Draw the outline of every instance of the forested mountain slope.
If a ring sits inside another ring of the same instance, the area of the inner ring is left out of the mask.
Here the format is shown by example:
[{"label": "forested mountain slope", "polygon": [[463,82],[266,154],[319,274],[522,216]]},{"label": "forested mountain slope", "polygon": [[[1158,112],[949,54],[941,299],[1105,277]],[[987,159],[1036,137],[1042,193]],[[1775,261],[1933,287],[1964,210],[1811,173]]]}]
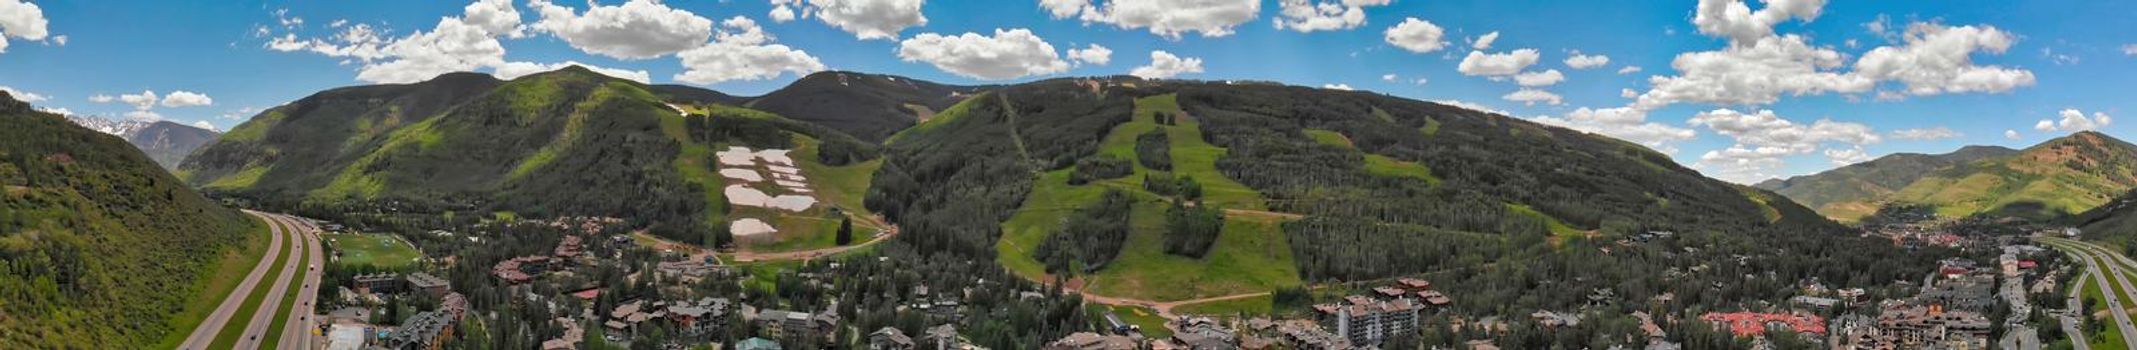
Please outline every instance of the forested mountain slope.
[{"label": "forested mountain slope", "polygon": [[[2006,154],[1999,149],[1971,147],[1952,154],[1928,157],[1941,159],[1930,161],[1915,160],[1882,170],[1883,163],[1865,167],[1851,166],[1778,184],[1782,193],[1797,195],[1799,201],[1831,200],[1820,207],[1825,214],[1847,221],[1872,213],[1885,204],[1918,204],[1933,208],[1942,217],[1990,216],[2050,220],[2066,218],[2109,203],[2111,198],[2137,187],[2137,146],[2098,132],[2083,131]],[[1843,184],[1853,184],[1869,189],[1891,189],[1849,196]],[[1919,173],[1910,176],[1893,172]]]},{"label": "forested mountain slope", "polygon": [[689,186],[671,164],[681,150],[679,142],[662,133],[662,118],[677,119],[680,115],[641,84],[601,75],[577,66],[502,82],[480,74],[454,73],[416,84],[365,86],[330,90],[266,111],[189,157],[179,170],[191,182],[206,189],[286,207],[327,208],[345,206],[387,205],[431,209],[480,209],[517,211],[531,216],[588,215],[634,218],[665,232],[699,230],[706,204],[701,187]]},{"label": "forested mountain slope", "polygon": [[1933,172],[1967,164],[1980,160],[2006,157],[2017,154],[2017,150],[1994,146],[1967,146],[1953,152],[1942,154],[1897,153],[1815,174],[1792,177],[1786,180],[1776,179],[1760,183],[1754,186],[1778,193],[1828,216],[1848,220],[1875,212],[1878,208],[1877,199],[1900,190]]},{"label": "forested mountain slope", "polygon": [[746,107],[774,113],[791,119],[822,125],[852,135],[865,141],[880,142],[894,133],[916,124],[978,92],[991,87],[953,86],[897,76],[837,71],[826,71],[808,75],[778,90],[748,100]]},{"label": "forested mountain slope", "polygon": [[236,211],[222,207],[192,191],[141,152],[118,137],[78,126],[58,115],[32,111],[29,106],[0,91],[0,221],[0,348],[149,348],[167,334],[182,331],[167,323],[204,289],[203,281],[211,278],[219,259],[261,228],[260,223]]}]

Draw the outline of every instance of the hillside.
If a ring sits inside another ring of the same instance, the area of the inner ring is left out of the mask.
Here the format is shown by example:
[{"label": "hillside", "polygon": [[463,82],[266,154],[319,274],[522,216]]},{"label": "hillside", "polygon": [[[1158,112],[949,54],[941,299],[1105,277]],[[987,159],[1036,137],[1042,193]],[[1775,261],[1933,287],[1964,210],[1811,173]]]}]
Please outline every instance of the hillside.
[{"label": "hillside", "polygon": [[166,169],[175,169],[184,158],[196,149],[214,140],[220,133],[216,131],[167,121],[156,121],[150,122],[127,120],[122,121],[97,117],[75,116],[67,116],[68,120],[91,129],[121,137],[141,150]]},{"label": "hillside", "polygon": [[[1371,279],[1428,271],[1506,251],[1592,237],[1615,237],[1655,230],[1806,235],[1838,231],[1838,226],[1772,193],[1706,178],[1650,150],[1618,140],[1467,109],[1373,94],[1297,87],[1108,78],[1050,80],[991,89],[891,138],[868,204],[908,230],[923,250],[962,252],[989,257],[1027,277],[1075,275],[1102,294],[1170,300],[1299,286],[1303,281]],[[1192,213],[1203,207],[1222,208],[1213,226]]]},{"label": "hillside", "polygon": [[1853,219],[1877,211],[1875,200],[1900,190],[1935,171],[1972,163],[1979,160],[2005,157],[2017,154],[2017,150],[1993,146],[1967,146],[1953,152],[1941,154],[1897,153],[1815,174],[1798,176],[1784,180],[1776,179],[1760,183],[1754,186],[1778,193],[1830,217]]},{"label": "hillside", "polygon": [[[1889,186],[1892,182],[1881,182],[1876,185],[1891,191],[1864,198],[1838,196],[1822,197],[1836,182],[1867,183],[1874,179],[1897,180],[1907,176],[1877,176],[1849,167],[1788,181],[1789,187],[1801,187],[1805,189],[1785,188],[1778,192],[1802,195],[1799,201],[1814,201],[1820,198],[1847,198],[1826,203],[1821,207],[1827,215],[1843,220],[1852,220],[1871,213],[1886,203],[1922,204],[1933,208],[1940,217],[1983,215],[2048,220],[2060,219],[2085,212],[2110,202],[2113,197],[2137,187],[2137,147],[2099,132],[2086,131],[2047,141],[2006,155],[1992,155],[2001,151],[1984,148],[1944,155],[1951,164],[1939,167],[1922,167],[1932,162],[1916,162],[1900,169],[1921,174],[1898,188]],[[1958,161],[1966,158],[1979,158],[1969,161]]]},{"label": "hillside", "polygon": [[189,311],[193,299],[209,288],[222,258],[246,240],[248,233],[264,230],[260,224],[234,210],[224,208],[192,191],[123,139],[76,125],[58,115],[32,111],[28,105],[0,92],[0,187],[0,267],[0,348],[150,348],[166,335],[185,330],[171,320]]},{"label": "hillside", "polygon": [[[338,219],[349,209],[379,210],[384,205],[417,212],[458,211],[477,213],[508,212],[527,217],[601,216],[625,218],[657,235],[692,243],[714,242],[736,213],[756,210],[729,206],[722,193],[729,184],[714,167],[715,153],[734,146],[788,150],[803,174],[829,205],[798,213],[750,215],[799,234],[776,248],[801,249],[828,245],[830,228],[817,223],[844,215],[866,217],[858,201],[872,167],[876,146],[831,129],[727,104],[741,100],[713,91],[680,86],[648,86],[574,67],[501,82],[483,74],[456,73],[413,84],[364,86],[327,90],[260,114],[186,160],[179,170],[188,181],[209,191]],[[862,227],[882,226],[864,221]]]},{"label": "hillside", "polygon": [[745,106],[773,113],[796,120],[822,125],[870,142],[880,142],[892,134],[925,120],[966,98],[990,87],[952,86],[897,76],[836,71],[826,71],[808,75],[782,88],[761,96],[749,99]]}]

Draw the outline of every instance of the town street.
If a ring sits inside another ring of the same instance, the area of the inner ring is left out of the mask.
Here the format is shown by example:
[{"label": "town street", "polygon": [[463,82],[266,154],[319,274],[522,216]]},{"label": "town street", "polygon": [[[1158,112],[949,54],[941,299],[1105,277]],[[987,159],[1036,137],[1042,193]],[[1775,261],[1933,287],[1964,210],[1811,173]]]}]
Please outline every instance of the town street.
[{"label": "town street", "polygon": [[282,243],[286,230],[265,214],[251,211],[244,212],[268,224],[270,230],[268,247],[258,263],[250,271],[239,285],[233,289],[219,306],[202,320],[179,347],[179,349],[194,350],[207,350],[217,334],[242,305],[247,297],[270,268],[272,263],[283,248]]}]

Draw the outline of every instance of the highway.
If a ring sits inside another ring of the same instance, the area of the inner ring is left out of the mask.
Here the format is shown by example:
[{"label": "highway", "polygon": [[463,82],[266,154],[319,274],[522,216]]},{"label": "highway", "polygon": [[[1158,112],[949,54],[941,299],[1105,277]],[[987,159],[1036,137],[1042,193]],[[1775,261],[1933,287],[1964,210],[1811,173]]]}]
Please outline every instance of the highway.
[{"label": "highway", "polygon": [[2083,282],[2091,274],[2090,270],[2081,272],[2079,277],[2070,282],[2067,304],[2072,307],[2060,314],[2059,318],[2065,331],[2065,337],[2072,340],[2075,350],[2089,350],[2089,342],[2083,341],[2085,339],[2078,321],[2084,315],[2076,315],[2077,311],[2082,302],[2081,298]]},{"label": "highway", "polygon": [[207,350],[218,333],[242,305],[247,297],[270,268],[271,264],[283,248],[283,241],[287,231],[275,220],[270,219],[266,214],[250,211],[244,212],[269,224],[270,232],[269,247],[239,285],[231,291],[224,301],[199,324],[178,348],[189,350]]},{"label": "highway", "polygon": [[[315,260],[320,252],[314,250],[307,252],[301,248],[295,252],[306,254],[287,259],[280,274],[270,287],[266,296],[256,310],[245,330],[244,335],[237,343],[237,349],[258,349],[264,341],[278,335],[268,334],[276,316],[289,311],[282,308],[285,297],[290,288],[299,287],[293,283],[299,272],[309,270],[305,262]],[[286,232],[294,237],[302,237],[307,246],[317,246],[316,238],[297,225],[296,219],[284,215],[268,214],[271,219],[281,224]],[[288,347],[295,344],[285,344],[281,347]],[[293,315],[290,319],[299,318]]]},{"label": "highway", "polygon": [[318,235],[321,231],[311,221],[289,217],[295,231],[302,237],[312,253],[306,257],[306,268],[300,272],[304,274],[301,287],[298,292],[296,302],[292,304],[291,317],[288,318],[278,347],[288,349],[314,349],[316,340],[312,331],[318,322],[318,313],[315,309],[319,286],[322,278],[325,254]]},{"label": "highway", "polygon": [[[2089,243],[2073,240],[2049,238],[2044,241],[2075,255],[2084,263],[2095,282],[2100,284],[2106,304],[2123,334],[2126,348],[2137,349],[2137,338],[2130,337],[2137,334],[2137,326],[2133,326],[2122,301],[2133,297],[2131,293],[2137,292],[2137,287],[2129,283],[2125,269],[2130,261],[2126,258],[2117,261],[2118,254],[2114,254]],[[2124,292],[2117,294],[2110,286],[2120,285]],[[2101,270],[2100,265],[2107,265],[2107,270]],[[2111,285],[2110,280],[2119,282]]]}]

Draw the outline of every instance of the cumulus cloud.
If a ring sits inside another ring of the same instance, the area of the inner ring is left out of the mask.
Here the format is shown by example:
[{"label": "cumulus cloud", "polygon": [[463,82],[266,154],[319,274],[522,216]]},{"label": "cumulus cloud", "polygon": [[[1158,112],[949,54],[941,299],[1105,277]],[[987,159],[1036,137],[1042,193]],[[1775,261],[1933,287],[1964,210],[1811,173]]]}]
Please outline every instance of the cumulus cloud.
[{"label": "cumulus cloud", "polygon": [[1554,85],[1565,80],[1565,76],[1555,68],[1541,72],[1525,72],[1514,75],[1514,79],[1521,87],[1538,87]]},{"label": "cumulus cloud", "polygon": [[1868,161],[1874,159],[1863,148],[1859,146],[1848,148],[1832,148],[1822,151],[1831,161],[1834,166],[1845,166]]},{"label": "cumulus cloud", "polygon": [[1320,0],[1279,0],[1280,9],[1279,16],[1273,23],[1278,30],[1291,30],[1301,32],[1309,32],[1325,30],[1342,30],[1354,28],[1363,25],[1366,21],[1364,7],[1385,6],[1393,0],[1342,0],[1338,1]]},{"label": "cumulus cloud", "polygon": [[1719,171],[1718,178],[1743,183],[1765,179],[1786,162],[1782,158],[1822,151],[1837,164],[1847,164],[1867,160],[1868,156],[1862,151],[1862,146],[1881,142],[1882,137],[1870,127],[1864,124],[1821,119],[1806,126],[1783,118],[1770,110],[1760,110],[1754,113],[1745,113],[1730,109],[1718,109],[1697,114],[1687,122],[1695,126],[1702,126],[1734,140],[1734,144],[1726,148],[1705,153],[1700,157],[1700,165]]},{"label": "cumulus cloud", "polygon": [[145,90],[137,94],[123,94],[118,97],[118,101],[127,104],[131,105],[137,110],[146,110],[151,109],[157,104],[160,99],[159,95],[153,91]]},{"label": "cumulus cloud", "polygon": [[898,57],[906,62],[925,62],[945,71],[962,76],[985,80],[1000,80],[1058,73],[1068,70],[1070,64],[1056,55],[1054,47],[1028,30],[1019,28],[1010,30],[996,29],[993,37],[969,32],[960,35],[946,36],[934,33],[923,33],[901,42]]},{"label": "cumulus cloud", "polygon": [[124,113],[123,116],[131,120],[148,122],[152,122],[165,120],[165,117],[159,113],[153,111],[143,110],[137,110]]},{"label": "cumulus cloud", "polygon": [[1205,37],[1221,37],[1231,35],[1237,25],[1252,19],[1259,13],[1261,0],[1040,0],[1041,6],[1055,18],[1075,17],[1086,23],[1104,23],[1127,29],[1148,29],[1151,33],[1177,40],[1185,33],[1196,32]]},{"label": "cumulus cloud", "polygon": [[1638,66],[1626,66],[1616,71],[1616,73],[1622,75],[1640,72],[1642,68]]},{"label": "cumulus cloud", "polygon": [[33,3],[29,3],[21,0],[0,0],[0,53],[5,53],[8,46],[8,37],[34,41],[39,40],[45,40],[48,35],[48,21],[44,16],[40,7]]},{"label": "cumulus cloud", "polygon": [[1484,50],[1489,49],[1499,36],[1499,31],[1492,31],[1492,32],[1479,36],[1471,41],[1471,48],[1474,50]]},{"label": "cumulus cloud", "polygon": [[796,12],[790,7],[784,4],[779,4],[774,6],[774,8],[768,12],[767,16],[775,22],[778,23],[784,23],[794,20],[797,16]]},{"label": "cumulus cloud", "polygon": [[[903,29],[926,25],[928,21],[921,11],[926,0],[770,0],[774,7],[772,14],[774,20],[780,22],[793,19],[793,9],[799,9],[801,17],[814,17],[827,24],[850,33],[863,40],[877,39],[896,40]],[[781,11],[790,12],[782,16]]]},{"label": "cumulus cloud", "polygon": [[1671,64],[1681,74],[1676,76],[1656,76],[1650,78],[1651,89],[1639,97],[1638,103],[1647,108],[1656,108],[1670,104],[1688,102],[1728,105],[1753,105],[1774,103],[1783,94],[1797,95],[1820,94],[1831,92],[1854,93],[1869,91],[1875,86],[1875,80],[1862,76],[1834,71],[1843,65],[1844,55],[1831,49],[1811,46],[1804,37],[1793,35],[1763,37],[1752,42],[1733,44],[1721,50],[1680,53]]},{"label": "cumulus cloud", "polygon": [[1385,74],[1381,76],[1381,80],[1388,82],[1394,82],[1398,80],[1398,75],[1391,73],[1389,74]]},{"label": "cumulus cloud", "polygon": [[1071,49],[1066,52],[1070,60],[1080,63],[1099,65],[1105,65],[1109,63],[1112,50],[1097,44],[1090,44],[1086,49]]},{"label": "cumulus cloud", "polygon": [[1913,128],[1896,130],[1890,133],[1891,137],[1897,139],[1922,141],[1927,140],[1937,140],[1958,138],[1964,135],[1958,132],[1945,127],[1935,127],[1933,128]]},{"label": "cumulus cloud", "polygon": [[[431,29],[393,38],[368,24],[348,24],[333,36],[325,38],[300,38],[293,34],[275,37],[264,45],[269,50],[285,52],[307,52],[343,59],[345,64],[354,63],[359,64],[357,80],[377,83],[409,83],[424,80],[445,73],[499,67],[508,63],[504,60],[505,50],[497,37],[524,35],[525,30],[519,22],[520,14],[505,0],[486,0],[474,2],[463,8],[462,16],[443,17]],[[269,33],[261,27],[256,35],[267,38]]]},{"label": "cumulus cloud", "polygon": [[1447,43],[1444,39],[1444,30],[1431,22],[1412,17],[1406,18],[1403,22],[1389,28],[1384,33],[1384,41],[1390,44],[1409,51],[1419,53],[1426,53],[1436,51],[1445,47]]},{"label": "cumulus cloud", "polygon": [[1640,144],[1665,153],[1675,153],[1674,143],[1692,139],[1696,134],[1693,130],[1664,124],[1647,122],[1645,111],[1629,108],[1603,108],[1597,109],[1582,107],[1562,117],[1538,117],[1531,120],[1541,123],[1610,136]]},{"label": "cumulus cloud", "polygon": [[2016,130],[2007,129],[2004,133],[2004,137],[2011,140],[2020,140],[2021,138],[2020,134]]},{"label": "cumulus cloud", "polygon": [[207,130],[220,132],[220,130],[210,123],[206,121],[196,121],[190,124],[190,125],[194,127]]},{"label": "cumulus cloud", "polygon": [[110,103],[116,101],[116,97],[106,94],[97,94],[89,97],[88,100],[94,103]]},{"label": "cumulus cloud", "polygon": [[0,86],[0,92],[5,92],[17,100],[25,102],[41,102],[49,99],[48,96],[31,92],[20,90],[7,86]]},{"label": "cumulus cloud", "polygon": [[171,92],[161,100],[161,105],[165,107],[183,107],[208,106],[213,104],[213,99],[207,95],[188,91],[179,90]]},{"label": "cumulus cloud", "polygon": [[1472,51],[1459,63],[1457,71],[1465,75],[1476,76],[1500,76],[1513,75],[1534,64],[1540,59],[1539,53],[1533,49],[1519,49],[1507,53],[1487,54],[1480,51]]},{"label": "cumulus cloud", "polygon": [[1144,66],[1137,67],[1130,71],[1130,75],[1150,79],[1162,79],[1171,78],[1181,74],[1198,73],[1203,73],[1202,60],[1198,58],[1181,58],[1164,50],[1151,51],[1151,62]]},{"label": "cumulus cloud", "polygon": [[1792,19],[1799,19],[1807,23],[1819,16],[1825,0],[1765,0],[1765,7],[1753,12],[1743,0],[1700,0],[1697,6],[1693,22],[1700,33],[1722,37],[1738,42],[1748,42],[1774,35],[1772,27],[1776,24]]},{"label": "cumulus cloud", "polygon": [[[646,59],[659,57],[698,47],[711,38],[714,21],[687,11],[670,7],[653,0],[630,0],[620,5],[606,6],[592,4],[582,13],[571,8],[556,5],[546,0],[531,0],[530,7],[540,14],[541,19],[531,26],[535,30],[552,34],[575,48],[588,53],[622,59]],[[489,33],[504,33],[490,23],[475,22],[476,14],[471,6],[467,21]]]},{"label": "cumulus cloud", "polygon": [[[522,21],[520,13],[510,0],[478,0],[463,8],[464,18],[467,23],[480,27],[489,32],[496,33],[512,38],[520,38],[526,36],[526,31]],[[343,27],[348,21],[344,20],[336,20],[329,26],[335,28]]]},{"label": "cumulus cloud", "polygon": [[1537,103],[1543,103],[1551,105],[1557,105],[1562,104],[1563,98],[1559,95],[1547,91],[1536,89],[1523,88],[1501,97],[1505,100],[1524,103],[1526,105],[1533,105]]},{"label": "cumulus cloud", "polygon": [[2058,113],[2059,121],[2055,121],[2048,119],[2042,119],[2035,125],[2035,129],[2044,132],[2067,132],[2090,131],[2110,125],[2112,121],[2111,116],[2103,112],[2093,112],[2090,118],[2083,112],[2076,109],[2063,109]]},{"label": "cumulus cloud", "polygon": [[1354,91],[1354,88],[1346,84],[1340,83],[1334,84],[1325,84],[1321,85],[1321,88],[1326,89],[1338,90],[1347,91]]},{"label": "cumulus cloud", "polygon": [[1610,57],[1603,55],[1584,55],[1576,53],[1574,55],[1565,59],[1563,63],[1569,67],[1575,69],[1586,69],[1604,66],[1610,62]]},{"label": "cumulus cloud", "polygon": [[1856,72],[1872,79],[1896,81],[1905,85],[1908,93],[1915,95],[1980,92],[1997,93],[2035,84],[2035,77],[2031,71],[1997,66],[1977,66],[1970,59],[1975,52],[2002,54],[2017,40],[2014,35],[1993,27],[1960,26],[1952,27],[1929,23],[1910,24],[1903,36],[1904,46],[1895,47],[1889,46],[1875,48],[1863,54],[1854,66]]},{"label": "cumulus cloud", "polygon": [[723,21],[714,42],[703,46],[678,53],[685,71],[674,76],[677,81],[699,84],[709,84],[737,80],[758,80],[767,79],[789,72],[799,76],[827,69],[819,60],[804,51],[773,43],[775,38],[763,32],[761,27],[746,17],[736,16]]},{"label": "cumulus cloud", "polygon": [[566,61],[561,63],[544,64],[531,62],[508,62],[495,68],[495,75],[499,78],[508,80],[532,74],[558,70],[572,66],[579,66],[607,76],[629,80],[641,83],[650,83],[650,73],[643,70],[631,70],[596,66],[575,61]]}]

